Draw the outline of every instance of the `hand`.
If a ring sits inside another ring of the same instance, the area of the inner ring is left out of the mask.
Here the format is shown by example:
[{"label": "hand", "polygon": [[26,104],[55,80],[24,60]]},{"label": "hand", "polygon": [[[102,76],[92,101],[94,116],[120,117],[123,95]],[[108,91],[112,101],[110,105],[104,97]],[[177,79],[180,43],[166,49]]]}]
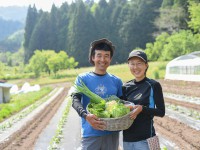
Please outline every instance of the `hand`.
[{"label": "hand", "polygon": [[134,118],[135,120],[137,116],[142,110],[142,105],[134,105],[133,108],[133,110],[131,114],[130,113],[130,118],[134,120]]},{"label": "hand", "polygon": [[102,121],[97,117],[93,114],[88,114],[86,117],[86,119],[93,128],[99,130],[104,130],[106,127],[106,125],[104,121]]},{"label": "hand", "polygon": [[130,109],[131,112],[134,108],[134,105],[129,104],[125,104],[123,105]]}]

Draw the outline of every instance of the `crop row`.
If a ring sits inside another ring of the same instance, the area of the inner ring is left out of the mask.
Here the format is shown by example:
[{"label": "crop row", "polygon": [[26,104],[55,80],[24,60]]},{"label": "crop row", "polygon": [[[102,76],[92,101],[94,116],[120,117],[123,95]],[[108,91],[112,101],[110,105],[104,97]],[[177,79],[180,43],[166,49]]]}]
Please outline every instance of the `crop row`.
[{"label": "crop row", "polygon": [[9,118],[5,121],[0,124],[0,134],[5,131],[9,128],[10,128],[15,124],[20,121],[27,116],[42,104],[48,100],[52,95],[56,93],[57,89],[54,89],[53,91],[44,97],[38,100],[37,101],[26,108],[19,112],[15,115]]}]

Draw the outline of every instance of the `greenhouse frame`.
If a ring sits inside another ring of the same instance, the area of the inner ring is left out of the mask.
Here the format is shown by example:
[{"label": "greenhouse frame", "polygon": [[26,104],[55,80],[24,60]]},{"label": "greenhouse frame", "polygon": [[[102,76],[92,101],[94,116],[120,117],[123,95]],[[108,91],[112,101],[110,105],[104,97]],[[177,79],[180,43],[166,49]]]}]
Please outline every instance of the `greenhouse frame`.
[{"label": "greenhouse frame", "polygon": [[200,81],[200,51],[196,51],[189,54],[180,56],[174,59],[167,64],[166,69],[165,79],[177,80],[192,81]]}]

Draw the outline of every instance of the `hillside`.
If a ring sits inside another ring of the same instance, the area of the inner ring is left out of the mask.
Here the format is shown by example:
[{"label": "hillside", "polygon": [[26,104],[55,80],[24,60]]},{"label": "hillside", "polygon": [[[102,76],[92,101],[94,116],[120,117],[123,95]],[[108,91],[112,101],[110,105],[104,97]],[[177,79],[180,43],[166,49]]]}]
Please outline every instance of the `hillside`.
[{"label": "hillside", "polygon": [[[24,29],[26,16],[27,14],[27,7],[20,7],[14,6],[10,6],[8,7],[0,7],[0,52],[8,51],[17,51],[19,48],[23,39],[20,34],[20,36],[15,36],[16,34],[22,33],[20,32]],[[10,40],[10,36],[14,36],[16,37],[11,39]]]},{"label": "hillside", "polygon": [[2,19],[7,20],[18,21],[24,24],[26,18],[27,12],[27,7],[12,6],[6,7],[1,7],[0,5],[0,18],[4,18]]},{"label": "hillside", "polygon": [[24,30],[22,29],[20,29],[16,31],[3,40],[1,41],[0,42],[0,52],[10,51],[11,52],[15,52],[19,50],[17,49],[19,49],[24,38]]},{"label": "hillside", "polygon": [[1,18],[0,19],[0,41],[5,39],[6,38],[10,35],[17,31],[18,30],[22,29],[24,26],[21,22],[17,21],[9,20],[5,20]]}]

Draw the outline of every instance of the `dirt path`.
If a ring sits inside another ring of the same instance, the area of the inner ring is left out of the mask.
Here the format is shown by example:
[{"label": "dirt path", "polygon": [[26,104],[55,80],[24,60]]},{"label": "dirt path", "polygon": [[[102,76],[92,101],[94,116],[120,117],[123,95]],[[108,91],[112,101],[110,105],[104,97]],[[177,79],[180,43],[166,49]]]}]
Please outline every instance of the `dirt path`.
[{"label": "dirt path", "polygon": [[[200,148],[200,131],[190,127],[187,125],[175,119],[166,116],[162,118],[156,117],[155,116],[154,122],[156,130],[158,133],[170,141],[172,141],[182,150],[199,150]],[[164,92],[166,92],[183,95],[200,97],[200,92],[196,92],[200,90],[200,82],[191,82],[183,81],[163,80],[159,80],[162,86]],[[200,111],[200,105],[195,104],[188,102],[178,101],[173,99],[167,98],[165,98],[165,102],[179,106],[181,106],[198,111]]]},{"label": "dirt path", "polygon": [[[67,88],[61,94],[57,96],[53,102],[48,105],[45,109],[28,123],[24,128],[20,130],[7,141],[0,143],[0,150],[4,149],[5,150],[32,150],[39,135],[42,131],[48,125],[50,121],[61,105],[67,94]],[[200,131],[196,130],[181,122],[177,120],[171,118],[166,116],[162,118],[155,117],[154,121],[155,125],[156,131],[165,138],[174,143],[182,150],[200,150]],[[161,81],[161,84],[165,92],[175,93],[189,95],[193,95],[195,89],[200,89],[200,83],[198,84],[181,83],[177,82]],[[168,103],[176,104],[177,105],[182,106],[200,111],[200,106],[196,104],[193,104],[185,102],[178,101],[171,99],[166,98],[165,101]],[[70,84],[66,83],[62,84],[57,84],[51,86],[55,87],[70,87]],[[200,92],[194,96],[200,96]],[[66,136],[68,136],[69,132],[66,132]],[[61,143],[64,145],[67,143]],[[180,85],[183,84],[183,87]]]},{"label": "dirt path", "polygon": [[38,114],[29,122],[21,129],[10,138],[8,139],[10,140],[6,141],[5,142],[0,144],[0,149],[9,150],[32,150],[34,146],[36,140],[43,129],[47,126],[49,122],[56,112],[65,98],[67,94],[67,89],[64,89],[53,101],[53,102],[48,105],[45,109]]},{"label": "dirt path", "polygon": [[182,150],[199,150],[200,148],[200,131],[198,130],[196,130],[174,119],[170,118],[167,116],[163,117],[165,118],[157,118],[157,116],[154,120],[155,127],[157,132],[161,135],[167,139],[168,139],[174,143]]}]

